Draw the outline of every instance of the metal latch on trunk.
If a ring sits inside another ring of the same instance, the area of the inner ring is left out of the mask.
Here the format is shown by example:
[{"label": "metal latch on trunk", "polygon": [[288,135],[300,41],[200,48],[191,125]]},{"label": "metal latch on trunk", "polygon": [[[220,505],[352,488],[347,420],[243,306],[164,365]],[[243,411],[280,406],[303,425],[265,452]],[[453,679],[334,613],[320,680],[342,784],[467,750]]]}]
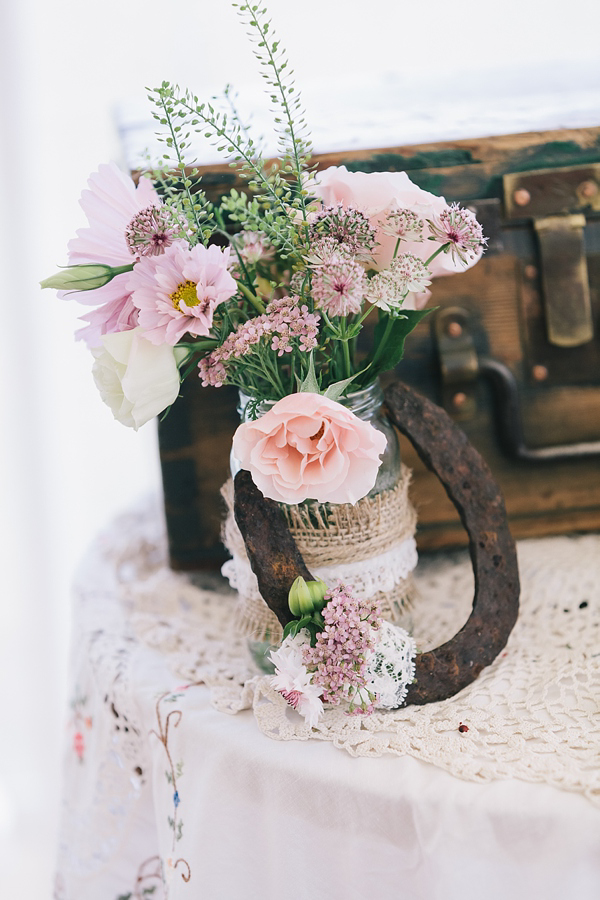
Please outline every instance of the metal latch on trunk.
[{"label": "metal latch on trunk", "polygon": [[532,220],[538,243],[547,340],[550,345],[563,348],[578,347],[591,341],[594,335],[594,326],[584,242],[585,213],[600,212],[600,164],[569,167],[509,174],[503,176],[505,219],[514,222],[520,219]]}]

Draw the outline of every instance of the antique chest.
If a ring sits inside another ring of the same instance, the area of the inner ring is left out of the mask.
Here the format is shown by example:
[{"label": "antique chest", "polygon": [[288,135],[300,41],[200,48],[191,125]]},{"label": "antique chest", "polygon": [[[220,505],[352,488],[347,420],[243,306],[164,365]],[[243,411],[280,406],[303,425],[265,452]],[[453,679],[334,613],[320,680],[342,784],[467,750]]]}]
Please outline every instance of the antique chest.
[{"label": "antique chest", "polygon": [[[396,374],[446,408],[484,456],[503,489],[515,538],[600,528],[600,128],[584,128],[319,155],[315,158],[320,168],[342,164],[355,171],[406,171],[418,186],[475,209],[490,243],[482,261],[466,273],[433,281],[432,313],[411,336]],[[235,390],[203,388],[193,376],[182,386],[182,396],[158,428],[172,566],[186,570],[216,565],[226,556],[219,539],[222,511],[219,490],[228,475],[230,441],[237,424]],[[412,495],[419,514],[418,542],[421,550],[462,545],[467,539],[454,509],[435,477],[422,466],[410,445],[402,441],[403,458],[415,470]],[[216,199],[236,182],[227,164],[202,170],[204,188]]]}]

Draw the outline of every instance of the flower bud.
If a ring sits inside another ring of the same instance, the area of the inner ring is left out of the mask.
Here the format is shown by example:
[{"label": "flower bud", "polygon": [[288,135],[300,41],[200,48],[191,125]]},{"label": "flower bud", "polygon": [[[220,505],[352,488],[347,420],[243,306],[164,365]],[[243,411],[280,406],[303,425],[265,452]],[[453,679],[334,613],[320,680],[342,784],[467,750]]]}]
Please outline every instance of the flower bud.
[{"label": "flower bud", "polygon": [[313,610],[318,611],[322,610],[326,604],[325,595],[328,591],[328,587],[322,579],[315,580],[306,582],[310,594],[313,607]]},{"label": "flower bud", "polygon": [[320,579],[306,581],[302,576],[298,576],[293,583],[289,593],[288,601],[290,610],[294,616],[299,617],[312,615],[313,613],[321,610],[325,605],[324,597],[328,589],[326,584]]},{"label": "flower bud", "polygon": [[312,614],[313,610],[313,604],[310,591],[307,583],[302,576],[298,576],[293,583],[289,591],[288,602],[290,610],[294,616],[299,617]]},{"label": "flower bud", "polygon": [[41,288],[49,288],[57,290],[66,290],[79,291],[92,290],[102,287],[113,279],[116,275],[131,271],[134,264],[117,267],[113,267],[103,264],[83,264],[64,268],[62,271],[40,282]]}]

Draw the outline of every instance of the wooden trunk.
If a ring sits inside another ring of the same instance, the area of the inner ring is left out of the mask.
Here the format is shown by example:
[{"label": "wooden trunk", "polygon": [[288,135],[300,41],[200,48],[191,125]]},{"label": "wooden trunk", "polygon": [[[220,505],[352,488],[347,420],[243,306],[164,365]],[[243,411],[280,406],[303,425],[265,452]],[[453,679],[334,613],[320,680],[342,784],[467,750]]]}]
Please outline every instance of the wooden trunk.
[{"label": "wooden trunk", "polygon": [[[516,538],[600,528],[600,127],[321,155],[317,156],[319,168],[342,164],[355,171],[406,171],[418,186],[474,208],[490,241],[484,260],[466,273],[434,280],[431,306],[438,307],[407,340],[406,355],[395,374],[447,409],[487,461],[504,492],[511,528]],[[159,429],[165,500],[172,566],[191,569],[217,565],[226,556],[218,538],[222,511],[219,489],[228,474],[230,443],[237,421],[235,391],[203,389],[193,375],[183,384],[181,397]],[[413,500],[419,512],[418,542],[421,550],[463,545],[468,541],[454,508],[435,477],[423,467],[412,447],[402,438],[403,459],[414,469]],[[231,169],[223,164],[203,173],[203,186],[216,198],[237,183]]]}]

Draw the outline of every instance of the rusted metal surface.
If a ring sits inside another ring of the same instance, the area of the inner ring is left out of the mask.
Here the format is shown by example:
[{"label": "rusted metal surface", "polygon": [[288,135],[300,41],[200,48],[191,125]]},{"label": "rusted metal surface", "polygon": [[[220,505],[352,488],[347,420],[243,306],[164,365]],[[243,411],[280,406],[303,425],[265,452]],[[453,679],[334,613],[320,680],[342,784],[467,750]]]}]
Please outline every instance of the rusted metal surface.
[{"label": "rusted metal surface", "polygon": [[[416,683],[410,686],[404,705],[420,705],[449,698],[472,682],[505,646],[518,614],[519,582],[515,547],[508,527],[503,498],[486,464],[444,411],[406,385],[395,383],[386,390],[386,401],[390,419],[411,441],[426,465],[435,472],[458,511],[467,533],[475,578],[475,591],[472,614],[458,634],[442,646],[416,657]],[[277,504],[264,498],[245,470],[235,476],[235,517],[244,539],[252,568],[257,577],[261,594],[283,626],[292,618],[287,602],[288,591],[297,575],[311,578]]]},{"label": "rusted metal surface", "polygon": [[536,217],[569,213],[578,210],[600,210],[600,194],[598,187],[600,180],[600,164],[596,163],[583,166],[553,168],[504,174],[503,179],[505,211],[508,218]]},{"label": "rusted metal surface", "polygon": [[517,618],[519,602],[519,580],[515,546],[509,530],[502,495],[486,464],[464,435],[443,410],[407,386],[398,382],[389,386],[385,394],[389,417],[396,427],[409,438],[426,466],[436,474],[456,508],[469,537],[469,547],[475,578],[475,591],[471,615],[458,634],[441,646],[417,657],[415,683],[410,686],[404,705],[420,705],[448,698],[470,684],[497,656],[504,647]]},{"label": "rusted metal surface", "polygon": [[236,474],[234,481],[234,516],[244,540],[251,567],[257,578],[261,595],[283,626],[294,618],[288,606],[288,592],[295,578],[300,575],[307,580],[314,580],[308,570],[289,530],[283,514],[276,502],[265,498],[255,485],[248,471],[242,470]]}]

